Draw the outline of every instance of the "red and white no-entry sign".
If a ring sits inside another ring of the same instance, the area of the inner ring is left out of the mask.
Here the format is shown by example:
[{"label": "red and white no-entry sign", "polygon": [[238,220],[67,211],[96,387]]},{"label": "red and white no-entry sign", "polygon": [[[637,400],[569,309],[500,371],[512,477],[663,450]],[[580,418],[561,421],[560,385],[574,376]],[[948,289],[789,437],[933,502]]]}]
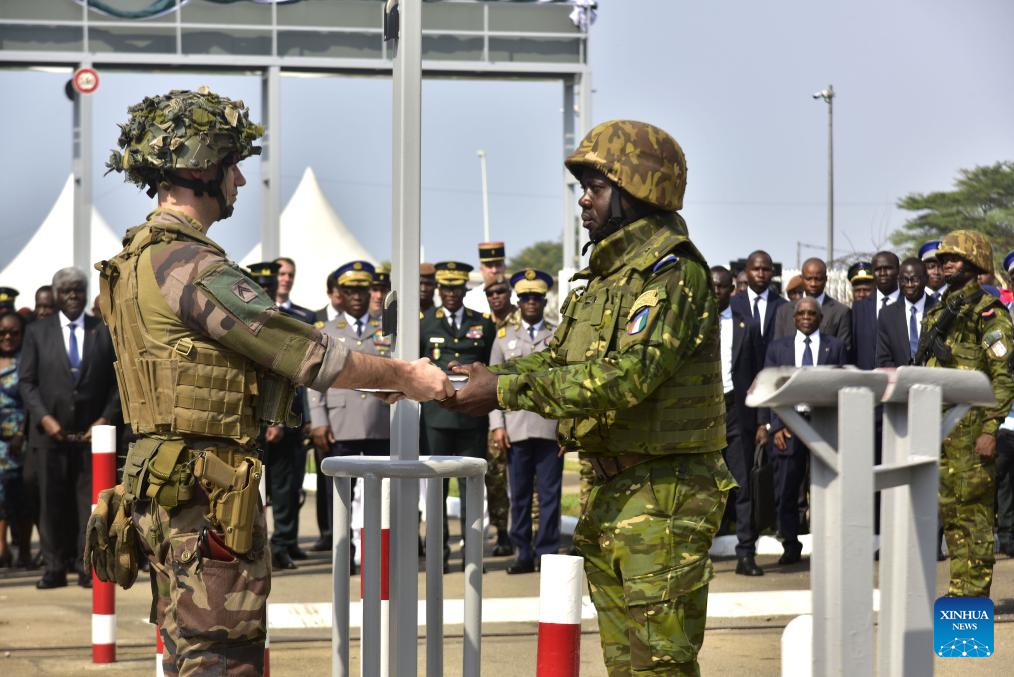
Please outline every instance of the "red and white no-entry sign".
[{"label": "red and white no-entry sign", "polygon": [[99,83],[99,75],[93,68],[80,68],[75,71],[72,80],[73,88],[79,93],[84,94],[90,94],[97,90]]}]

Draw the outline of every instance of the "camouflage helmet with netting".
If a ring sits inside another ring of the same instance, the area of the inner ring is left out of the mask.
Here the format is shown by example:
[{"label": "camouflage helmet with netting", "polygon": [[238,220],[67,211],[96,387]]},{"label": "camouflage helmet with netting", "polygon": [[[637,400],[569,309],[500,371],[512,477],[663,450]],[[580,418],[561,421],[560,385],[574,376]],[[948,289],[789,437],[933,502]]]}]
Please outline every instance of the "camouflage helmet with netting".
[{"label": "camouflage helmet with netting", "polygon": [[130,116],[127,122],[119,125],[121,131],[118,140],[119,150],[113,150],[106,164],[108,171],[124,172],[126,180],[149,189],[150,196],[170,172],[181,170],[204,170],[223,163],[234,163],[262,151],[252,143],[265,132],[262,127],[250,121],[248,110],[242,100],[233,100],[210,91],[206,86],[195,91],[173,90],[166,95],[148,97],[128,109]]},{"label": "camouflage helmet with netting", "polygon": [[944,236],[937,251],[937,257],[948,254],[958,256],[976,268],[981,272],[992,271],[994,266],[992,246],[983,234],[975,230],[955,230]]},{"label": "camouflage helmet with netting", "polygon": [[682,208],[685,189],[687,168],[684,153],[674,138],[662,129],[646,123],[629,120],[614,120],[597,125],[585,137],[577,148],[564,162],[567,167],[580,181],[582,168],[588,167],[598,170],[631,196],[666,211],[675,211]]}]

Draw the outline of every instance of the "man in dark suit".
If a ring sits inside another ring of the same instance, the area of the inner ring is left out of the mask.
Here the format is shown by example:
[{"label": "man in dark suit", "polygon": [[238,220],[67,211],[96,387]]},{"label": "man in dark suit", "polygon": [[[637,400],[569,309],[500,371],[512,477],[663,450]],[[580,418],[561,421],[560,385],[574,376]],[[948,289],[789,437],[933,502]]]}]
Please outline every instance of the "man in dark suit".
[{"label": "man in dark suit", "polygon": [[40,493],[40,537],[45,566],[44,576],[36,583],[39,590],[66,586],[68,566],[76,567],[81,587],[91,587],[91,573],[82,568],[81,559],[84,543],[84,528],[91,511],[91,427],[115,421],[120,409],[113,363],[115,358],[110,335],[101,321],[84,314],[87,297],[87,279],[83,271],[66,267],[54,274],[53,283],[58,313],[32,323],[26,333],[19,366],[20,389],[31,423],[28,433],[29,453],[36,455]]},{"label": "man in dark suit", "polygon": [[[799,525],[798,501],[809,451],[803,443],[787,429],[779,418],[768,410],[762,413],[761,418],[770,418],[770,433],[775,447],[776,499],[779,528],[783,538],[783,553],[778,564],[792,564],[801,560],[801,545],[798,539]],[[768,347],[764,367],[777,367],[781,366],[804,367],[846,364],[847,354],[843,343],[835,337],[823,334],[819,329],[821,318],[821,309],[815,298],[805,297],[797,304],[795,315],[796,334],[771,341]]]},{"label": "man in dark suit", "polygon": [[[825,262],[818,258],[810,258],[803,263],[801,274],[804,295],[817,299],[821,307],[823,319],[819,328],[822,334],[834,336],[842,341],[848,351],[852,342],[852,325],[851,310],[844,304],[839,302],[825,293],[827,281],[827,268]],[[775,331],[775,339],[792,335],[796,332],[794,318],[796,302],[790,302],[780,307],[776,318]]]},{"label": "man in dark suit", "polygon": [[922,320],[926,311],[935,305],[934,300],[925,292],[927,283],[927,270],[922,260],[913,257],[905,260],[901,265],[899,276],[899,286],[903,300],[889,305],[881,312],[878,323],[877,367],[899,367],[909,365],[917,350],[920,336]]},{"label": "man in dark suit", "polygon": [[[421,314],[420,335],[420,356],[428,358],[448,372],[453,361],[464,365],[479,362],[488,364],[496,332],[495,326],[488,313],[482,314],[468,308],[463,304],[468,276],[473,267],[463,262],[443,261],[435,264],[435,274],[442,307],[430,309]],[[487,450],[488,416],[477,417],[447,409],[435,401],[422,404],[421,431],[428,453],[440,455],[457,455],[484,458]],[[464,534],[465,492],[460,490],[461,523]],[[444,559],[446,570],[449,553],[446,540],[448,535],[445,521],[444,535],[445,539]],[[449,484],[445,479],[445,495]]]},{"label": "man in dark suit", "polygon": [[854,304],[852,311],[852,363],[862,369],[874,369],[877,365],[878,318],[881,311],[889,305],[896,302],[899,297],[898,283],[899,259],[893,252],[881,251],[874,255],[872,261],[873,275],[876,292]]},{"label": "man in dark suit", "polygon": [[314,326],[320,330],[325,324],[339,316],[342,312],[340,290],[339,292],[337,281],[337,271],[334,271],[328,275],[326,282],[326,287],[329,303],[323,307],[314,312]]},{"label": "man in dark suit", "polygon": [[758,327],[765,346],[774,336],[774,325],[779,307],[788,302],[770,290],[773,273],[773,264],[770,256],[766,251],[758,250],[749,255],[745,269],[748,286],[746,292],[733,295],[731,302],[733,310],[746,317]]},{"label": "man in dark suit", "polygon": [[277,288],[274,297],[277,304],[283,311],[309,324],[313,324],[316,320],[316,313],[291,301],[290,296],[296,273],[296,266],[294,260],[288,257],[279,257],[273,261],[278,265]]},{"label": "man in dark suit", "polygon": [[732,309],[730,302],[735,283],[729,270],[717,265],[709,270],[719,310],[721,344],[721,358],[726,410],[726,430],[727,446],[722,454],[739,487],[730,494],[726,510],[726,517],[735,519],[737,539],[737,575],[758,576],[764,573],[755,560],[757,533],[752,524],[752,499],[749,483],[750,470],[753,466],[755,445],[766,437],[766,428],[758,428],[756,410],[745,406],[746,393],[763,364],[764,353],[758,327],[750,322],[748,318]]}]

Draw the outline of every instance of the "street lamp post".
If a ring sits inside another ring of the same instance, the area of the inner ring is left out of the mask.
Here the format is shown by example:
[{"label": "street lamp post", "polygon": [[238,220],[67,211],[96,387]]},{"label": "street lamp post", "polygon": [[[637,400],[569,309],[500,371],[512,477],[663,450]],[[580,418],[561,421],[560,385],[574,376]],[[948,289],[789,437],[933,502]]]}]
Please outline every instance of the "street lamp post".
[{"label": "street lamp post", "polygon": [[489,242],[491,238],[490,229],[488,187],[487,172],[486,155],[485,151],[480,149],[477,152],[480,162],[481,174],[481,185],[483,218],[483,230],[484,242]]},{"label": "street lamp post", "polygon": [[826,102],[828,106],[828,184],[827,247],[827,263],[830,268],[833,258],[834,204],[833,171],[833,99],[835,95],[834,87],[830,84],[827,88],[813,94],[813,99],[820,99]]}]

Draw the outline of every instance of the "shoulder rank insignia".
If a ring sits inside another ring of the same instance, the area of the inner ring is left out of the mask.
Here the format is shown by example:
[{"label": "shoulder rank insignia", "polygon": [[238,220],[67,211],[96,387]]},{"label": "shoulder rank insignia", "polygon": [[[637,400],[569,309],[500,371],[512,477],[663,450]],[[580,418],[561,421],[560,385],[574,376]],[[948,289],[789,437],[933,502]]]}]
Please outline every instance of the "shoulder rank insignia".
[{"label": "shoulder rank insignia", "polygon": [[420,320],[424,319],[424,311],[420,311],[419,314],[419,318]]},{"label": "shoulder rank insignia", "polygon": [[325,326],[325,322],[320,320],[319,320],[314,323],[314,327],[317,329],[321,329]]},{"label": "shoulder rank insignia", "polygon": [[497,332],[497,337],[501,338],[506,336],[506,327],[501,327]]},{"label": "shoulder rank insignia", "polygon": [[989,307],[989,308],[981,312],[981,317],[986,318],[991,317],[995,315],[995,307]]},{"label": "shoulder rank insignia", "polygon": [[482,317],[485,319],[490,319],[491,315],[490,313],[482,313]]},{"label": "shoulder rank insignia", "polygon": [[645,306],[636,312],[627,324],[626,331],[628,335],[635,335],[643,331],[647,325],[648,316],[650,312],[650,307]]},{"label": "shoulder rank insignia", "polygon": [[376,327],[380,325],[379,321],[375,319],[370,319],[368,323],[370,327]]},{"label": "shoulder rank insignia", "polygon": [[439,319],[443,318],[445,314],[443,310],[444,309],[438,309],[435,314],[435,317]]}]

